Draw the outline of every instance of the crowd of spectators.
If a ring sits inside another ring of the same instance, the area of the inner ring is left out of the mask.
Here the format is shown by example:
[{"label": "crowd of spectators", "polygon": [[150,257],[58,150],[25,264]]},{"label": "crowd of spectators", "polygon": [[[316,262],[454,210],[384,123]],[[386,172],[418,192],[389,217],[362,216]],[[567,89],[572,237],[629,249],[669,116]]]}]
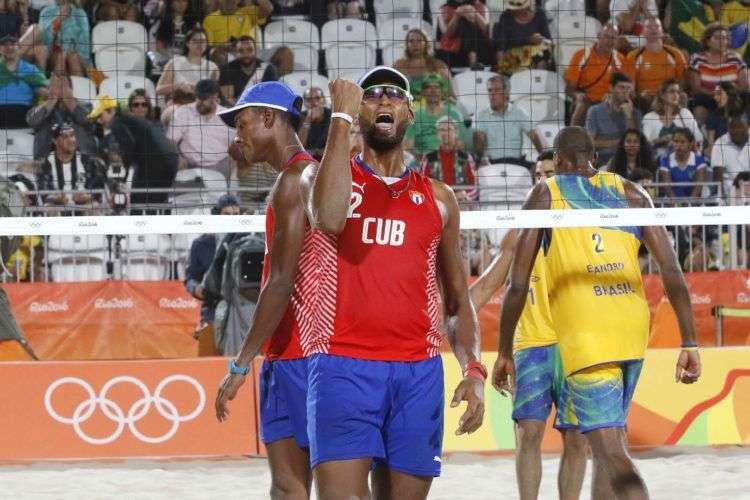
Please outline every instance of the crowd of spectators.
[{"label": "crowd of spectators", "polygon": [[[541,0],[506,0],[500,12],[492,11],[485,0],[448,0],[444,3],[422,1],[413,13],[393,13],[405,21],[403,31],[394,30],[399,40],[379,40],[378,63],[385,59],[385,47],[401,47],[392,65],[410,78],[414,99],[414,124],[405,132],[408,166],[453,185],[466,207],[483,207],[480,169],[493,164],[512,164],[527,169],[529,180],[537,158],[550,147],[555,128],[567,123],[587,128],[598,149],[598,166],[645,185],[661,204],[740,203],[750,168],[750,144],[748,137],[750,3],[742,1],[587,0],[579,12],[545,11]],[[39,205],[68,206],[54,213],[106,212],[116,192],[119,207],[167,202],[166,192],[148,193],[148,189],[169,190],[179,172],[190,169],[219,172],[229,185],[240,174],[227,152],[233,133],[215,115],[224,106],[232,106],[245,88],[257,82],[281,79],[298,70],[299,45],[262,45],[264,25],[285,18],[310,21],[317,30],[331,20],[344,18],[390,24],[370,1],[314,0],[60,0],[36,2],[34,9],[24,0],[0,0],[0,128],[32,130],[34,171],[25,182],[40,191],[61,191],[39,197]],[[114,20],[142,23],[147,34],[142,73],[155,84],[150,88],[136,88],[120,102],[105,93],[87,100],[74,97],[74,79],[87,78],[96,88],[110,76],[96,68],[91,32],[97,24]],[[324,151],[331,115],[325,87],[312,83],[303,89],[304,113],[299,133],[304,145],[319,158]],[[562,112],[540,115],[534,107],[554,96],[517,88],[517,74],[561,82],[555,90],[564,102]],[[561,32],[565,16],[573,16],[598,30],[582,33],[576,50],[562,50],[561,44],[577,34]],[[244,177],[269,188],[274,176],[260,166]],[[476,71],[476,92],[467,96],[461,74]],[[323,51],[311,71],[332,75]],[[361,151],[361,135],[353,127],[351,152]]]}]

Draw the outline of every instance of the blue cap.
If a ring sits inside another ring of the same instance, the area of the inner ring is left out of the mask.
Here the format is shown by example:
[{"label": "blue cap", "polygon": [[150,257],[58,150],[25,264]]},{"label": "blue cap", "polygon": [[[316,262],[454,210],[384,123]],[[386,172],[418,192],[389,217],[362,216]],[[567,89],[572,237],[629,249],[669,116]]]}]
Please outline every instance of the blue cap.
[{"label": "blue cap", "polygon": [[240,111],[248,107],[265,107],[279,110],[290,113],[291,115],[299,117],[301,114],[302,102],[302,98],[294,93],[294,92],[286,83],[275,81],[269,81],[256,84],[245,89],[234,107],[225,110],[218,113],[221,119],[229,126],[234,128],[236,116]]}]

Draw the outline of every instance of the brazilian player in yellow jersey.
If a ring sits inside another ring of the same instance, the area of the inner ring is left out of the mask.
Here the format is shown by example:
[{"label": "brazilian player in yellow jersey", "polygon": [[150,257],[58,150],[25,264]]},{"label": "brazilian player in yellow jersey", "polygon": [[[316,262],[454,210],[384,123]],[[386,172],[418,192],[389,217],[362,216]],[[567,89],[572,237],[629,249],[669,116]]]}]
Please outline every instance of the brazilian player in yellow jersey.
[{"label": "brazilian player in yellow jersey", "polygon": [[[675,376],[677,381],[691,384],[699,379],[701,367],[695,336],[692,308],[688,290],[666,230],[660,226],[644,227],[600,227],[543,229],[539,228],[521,229],[500,319],[500,349],[493,373],[494,386],[507,389],[514,381],[513,337],[527,297],[529,281],[537,254],[542,245],[547,265],[550,308],[578,429],[586,436],[594,455],[595,475],[606,474],[608,481],[598,481],[612,489],[598,494],[631,499],[649,498],[646,487],[627,451],[625,431],[627,413],[637,381],[648,340],[649,315],[636,254],[642,241],[657,263],[667,295],[677,315],[683,348],[678,357]],[[593,167],[596,157],[594,145],[586,130],[579,127],[565,127],[555,139],[555,176],[532,188],[523,209],[652,208],[651,199],[640,187],[612,173],[598,171]]]},{"label": "brazilian player in yellow jersey", "polygon": [[[587,452],[585,439],[578,431],[570,416],[567,401],[568,392],[557,345],[557,336],[552,322],[548,299],[545,258],[541,251],[537,256],[532,270],[526,303],[516,328],[513,350],[516,375],[512,417],[515,423],[516,447],[516,474],[520,500],[535,500],[538,496],[542,473],[541,446],[546,423],[554,403],[556,410],[555,427],[562,433],[563,447],[558,476],[559,498],[566,500],[579,498],[586,468]],[[504,236],[500,246],[500,252],[480,278],[470,286],[471,301],[477,310],[481,309],[506,280],[516,247],[518,230],[513,229]],[[554,175],[553,153],[545,151],[537,160],[535,167],[535,182],[543,182]]]}]

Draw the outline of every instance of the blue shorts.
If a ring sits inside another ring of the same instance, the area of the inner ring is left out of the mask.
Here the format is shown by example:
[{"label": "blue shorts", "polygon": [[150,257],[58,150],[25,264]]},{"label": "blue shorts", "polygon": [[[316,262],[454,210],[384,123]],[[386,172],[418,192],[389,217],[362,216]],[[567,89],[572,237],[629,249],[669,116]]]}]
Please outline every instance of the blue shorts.
[{"label": "blue shorts", "polygon": [[627,416],[643,363],[642,359],[622,362],[610,363],[589,368],[573,374],[567,378],[573,410],[578,422],[580,432],[588,432],[596,429],[616,427],[626,427]]},{"label": "blue shorts", "polygon": [[388,362],[363,360],[324,354],[316,354],[310,358],[309,368],[308,415],[311,467],[327,461],[369,458],[394,470],[416,476],[440,476],[444,412],[444,389],[442,361],[440,356],[417,362]]},{"label": "blue shorts", "polygon": [[512,417],[514,421],[525,420],[535,420],[546,423],[554,403],[556,409],[555,428],[559,429],[576,428],[576,422],[571,408],[569,391],[567,386],[557,343],[548,346],[525,348],[514,353],[514,359],[516,374],[516,389],[513,401],[513,410]]},{"label": "blue shorts", "polygon": [[262,441],[267,445],[279,440],[293,437],[300,448],[310,447],[307,432],[306,405],[308,369],[308,359],[304,359],[264,361],[260,373],[260,428]]}]

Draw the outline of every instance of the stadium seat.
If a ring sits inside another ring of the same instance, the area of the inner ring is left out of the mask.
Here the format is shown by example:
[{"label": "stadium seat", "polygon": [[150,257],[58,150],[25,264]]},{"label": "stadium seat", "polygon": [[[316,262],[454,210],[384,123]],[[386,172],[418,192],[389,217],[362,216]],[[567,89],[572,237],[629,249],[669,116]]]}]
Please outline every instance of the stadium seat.
[{"label": "stadium seat", "polygon": [[33,160],[33,148],[34,138],[32,129],[0,129],[0,157],[6,163],[8,168],[15,164],[19,164]]},{"label": "stadium seat", "polygon": [[107,256],[105,252],[93,252],[89,253],[81,253],[69,255],[60,255],[53,257],[49,257],[50,273],[51,281],[56,282],[100,281],[107,279],[106,263]]},{"label": "stadium seat", "polygon": [[487,91],[487,80],[498,74],[488,71],[466,71],[453,77],[453,84],[459,101],[466,109],[470,116],[474,116],[476,112],[490,107]]},{"label": "stadium seat", "polygon": [[572,14],[561,14],[550,21],[550,29],[554,42],[559,43],[563,40],[574,39],[578,39],[582,40],[587,39],[596,39],[601,28],[601,23],[595,18],[587,16],[583,12]]},{"label": "stadium seat", "polygon": [[354,44],[363,44],[368,46],[375,50],[378,48],[378,35],[375,26],[367,21],[354,19],[339,19],[327,22],[322,26],[321,33],[321,48],[327,50],[331,47]]},{"label": "stadium seat", "polygon": [[302,71],[298,72],[294,72],[281,77],[281,81],[288,84],[293,89],[297,95],[303,96],[306,90],[311,87],[317,87],[323,90],[323,92],[327,99],[329,98],[328,79],[324,76],[312,71]]},{"label": "stadium seat", "polygon": [[553,20],[555,17],[585,12],[586,9],[585,4],[585,0],[546,0],[544,3],[544,11],[546,12],[548,19]]},{"label": "stadium seat", "polygon": [[100,88],[100,94],[106,94],[117,99],[128,99],[131,93],[135,90],[141,88],[145,89],[147,96],[155,103],[156,96],[155,87],[151,80],[142,76],[118,73],[114,73],[101,83]]},{"label": "stadium seat", "polygon": [[541,122],[536,124],[535,128],[546,150],[547,149],[552,148],[555,138],[564,125],[558,120],[557,122]]},{"label": "stadium seat", "polygon": [[110,75],[117,73],[122,74],[135,74],[144,75],[146,58],[145,53],[131,46],[112,46],[103,49],[95,54],[95,60],[96,68],[103,73]]},{"label": "stadium seat", "polygon": [[[380,28],[382,23],[391,18],[399,17],[403,18],[407,17],[416,20],[421,20],[423,12],[423,4],[422,0],[374,0],[373,5],[375,13],[375,19],[377,27]],[[381,41],[385,39],[381,38]]]},{"label": "stadium seat", "polygon": [[543,121],[562,121],[565,117],[565,103],[564,98],[559,95],[531,95],[518,97],[512,99],[513,104],[526,112],[532,123],[537,123]]},{"label": "stadium seat", "polygon": [[510,100],[520,108],[525,110],[530,117],[533,123],[545,120],[560,120],[564,119],[565,82],[557,73],[544,70],[524,70],[516,73],[510,78]]},{"label": "stadium seat", "polygon": [[135,253],[138,252],[155,252],[163,255],[167,254],[171,246],[171,241],[167,235],[147,234],[139,235],[128,235],[120,241],[120,248],[125,252]]},{"label": "stadium seat", "polygon": [[343,44],[331,46],[325,49],[326,64],[328,73],[328,78],[332,80],[341,75],[348,74],[362,74],[369,68],[373,67],[376,62],[376,52],[374,47],[362,43],[358,44]]},{"label": "stadium seat", "polygon": [[499,163],[481,166],[477,169],[477,182],[480,202],[498,205],[494,208],[501,209],[520,208],[529,190],[534,184],[529,170],[519,165]]},{"label": "stadium seat", "polygon": [[[506,7],[505,4],[505,0],[486,0],[486,4],[488,9],[490,26],[490,30],[496,24]],[[434,19],[435,24],[438,22]]]},{"label": "stadium seat", "polygon": [[88,253],[107,250],[109,246],[106,236],[102,235],[53,235],[48,237],[46,247],[49,253],[54,254],[65,254]]},{"label": "stadium seat", "polygon": [[266,49],[283,45],[290,46],[304,44],[309,45],[316,49],[320,48],[320,35],[316,26],[308,21],[294,20],[286,18],[281,18],[280,20],[271,22],[266,25],[264,31],[264,46]]},{"label": "stadium seat", "polygon": [[143,53],[148,52],[148,41],[146,29],[143,25],[135,22],[127,21],[108,21],[97,23],[94,27],[91,34],[92,52],[96,54],[108,47],[123,47],[128,46],[139,50]]},{"label": "stadium seat", "polygon": [[406,36],[409,31],[416,28],[420,28],[426,32],[431,38],[434,38],[434,33],[432,25],[419,18],[413,17],[397,17],[385,19],[377,25],[380,47],[382,48],[397,43],[405,44]]},{"label": "stadium seat", "polygon": [[317,49],[309,45],[298,44],[296,45],[288,46],[294,54],[294,67],[295,71],[317,71],[318,67],[319,58]]},{"label": "stadium seat", "polygon": [[436,27],[438,24],[438,16],[440,11],[440,7],[446,3],[445,0],[429,0],[430,11],[433,23]]},{"label": "stadium seat", "polygon": [[[123,250],[121,265],[121,279],[133,281],[157,281],[169,279],[170,263],[169,259],[165,256],[154,252],[131,252]],[[165,249],[165,255],[169,253]]]},{"label": "stadium seat", "polygon": [[558,70],[562,75],[569,65],[570,61],[575,53],[580,49],[590,47],[595,43],[595,39],[576,39],[566,40],[564,39],[554,47],[555,55],[555,60],[557,63]]},{"label": "stadium seat", "polygon": [[70,76],[72,87],[72,92],[75,99],[85,102],[91,102],[96,98],[97,92],[95,84],[89,79],[85,77],[75,76]]},{"label": "stadium seat", "polygon": [[397,42],[388,44],[382,47],[382,54],[383,64],[387,66],[393,66],[396,60],[404,57],[406,44],[403,42]]}]

